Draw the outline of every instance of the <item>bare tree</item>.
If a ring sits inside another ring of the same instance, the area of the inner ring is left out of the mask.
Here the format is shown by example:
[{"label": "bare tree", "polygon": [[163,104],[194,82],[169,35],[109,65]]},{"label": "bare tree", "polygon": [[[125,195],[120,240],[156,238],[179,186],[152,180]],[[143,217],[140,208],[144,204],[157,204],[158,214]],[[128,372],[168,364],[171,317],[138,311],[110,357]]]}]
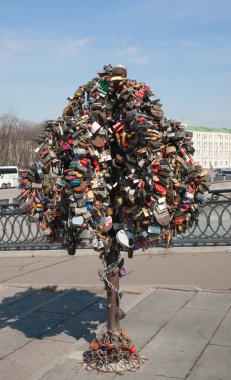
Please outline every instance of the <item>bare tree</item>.
[{"label": "bare tree", "polygon": [[34,149],[37,144],[35,142],[35,138],[38,134],[41,128],[41,123],[35,123],[19,119],[18,117],[11,113],[0,115],[0,165],[4,166],[11,165],[15,165],[21,168],[27,167],[33,162],[35,158],[35,154]]}]

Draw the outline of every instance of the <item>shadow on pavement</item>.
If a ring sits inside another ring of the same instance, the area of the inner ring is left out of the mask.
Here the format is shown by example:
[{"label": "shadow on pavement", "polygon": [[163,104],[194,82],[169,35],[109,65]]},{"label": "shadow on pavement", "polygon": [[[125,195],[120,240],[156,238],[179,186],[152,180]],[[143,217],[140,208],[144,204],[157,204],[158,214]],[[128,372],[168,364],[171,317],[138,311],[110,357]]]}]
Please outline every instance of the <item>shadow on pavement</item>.
[{"label": "shadow on pavement", "polygon": [[37,290],[29,289],[21,291],[10,297],[3,298],[0,304],[0,327],[3,328],[7,326],[22,332],[27,337],[37,339],[42,339],[46,337],[58,337],[55,339],[63,339],[67,341],[83,338],[90,342],[96,335],[96,330],[99,324],[106,321],[106,299],[95,293],[85,290],[70,289],[60,292],[55,285],[54,287],[47,287],[41,290]]}]

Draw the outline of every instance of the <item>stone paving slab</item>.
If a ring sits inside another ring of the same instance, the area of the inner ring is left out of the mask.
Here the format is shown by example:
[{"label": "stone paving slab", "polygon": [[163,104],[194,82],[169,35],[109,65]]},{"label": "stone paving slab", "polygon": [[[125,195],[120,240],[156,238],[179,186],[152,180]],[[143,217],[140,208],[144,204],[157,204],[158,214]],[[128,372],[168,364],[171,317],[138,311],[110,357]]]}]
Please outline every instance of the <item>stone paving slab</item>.
[{"label": "stone paving slab", "polygon": [[143,345],[161,329],[172,317],[176,313],[188,302],[195,293],[194,292],[174,291],[163,289],[157,289],[156,291],[141,302],[133,309],[129,312],[121,322],[121,325],[127,330],[128,334],[134,341],[138,349],[141,349]]},{"label": "stone paving slab", "polygon": [[190,374],[187,380],[231,380],[231,347],[226,347],[211,345],[209,345],[203,353]]},{"label": "stone paving slab", "polygon": [[58,299],[51,303],[45,306],[40,310],[45,311],[46,311],[54,313],[62,313],[70,315],[74,315],[75,314],[81,310],[86,306],[97,302],[101,300],[103,295],[99,295],[93,292],[91,292],[87,290],[80,290],[74,289],[63,299]]},{"label": "stone paving slab", "polygon": [[208,342],[212,335],[224,316],[224,312],[220,311],[216,311],[185,309],[181,309],[169,322],[149,344],[142,350],[142,354],[150,358],[151,359],[147,365],[141,367],[141,372],[163,376],[183,378],[187,375],[200,354]]},{"label": "stone paving slab", "polygon": [[231,348],[231,312],[229,309],[229,312],[227,314],[211,340],[211,343],[223,346],[230,346]]},{"label": "stone paving slab", "polygon": [[[124,252],[121,256],[125,258],[125,264],[128,275],[121,279],[121,285],[124,286],[170,287],[175,288],[180,286],[185,288],[189,287],[200,290],[224,290],[229,291],[231,288],[230,276],[231,258],[231,254],[226,252],[199,252],[194,250],[194,248],[188,248],[185,254],[169,251],[168,255],[144,254],[135,253],[133,260],[127,260],[127,256]],[[42,285],[77,286],[81,285],[87,287],[101,284],[97,272],[99,267],[101,266],[98,255],[88,255],[86,251],[86,255],[71,257],[67,255],[62,257],[46,257],[40,258],[32,257],[0,258],[1,263],[0,268],[0,283],[16,285]],[[6,276],[6,269],[8,272]]]},{"label": "stone paving slab", "polygon": [[222,293],[216,292],[218,293],[210,292],[205,292],[201,291],[203,292],[198,292],[190,301],[185,307],[189,309],[208,310],[221,310],[226,311],[230,308],[231,304],[231,294],[229,293]]},{"label": "stone paving slab", "polygon": [[[34,372],[38,371],[38,369],[45,365],[54,359],[60,358],[62,360],[63,355],[73,351],[73,343],[51,341],[47,339],[41,340],[34,340],[16,350],[13,354],[8,356],[0,361],[0,372],[3,380],[25,380],[26,378],[30,379]],[[65,380],[65,374],[64,377]]]},{"label": "stone paving slab", "polygon": [[[166,380],[176,379],[181,380],[200,380],[230,380],[227,374],[231,373],[229,361],[230,357],[231,339],[230,333],[231,329],[231,293],[186,291],[163,289],[149,289],[143,294],[130,294],[125,293],[120,306],[125,312],[121,320],[121,325],[127,329],[128,334],[133,340],[140,353],[149,358],[136,373],[123,373],[123,379]],[[63,292],[53,291],[54,297],[46,298],[41,291],[32,293],[28,298],[33,297],[37,300],[37,306],[25,304],[29,309],[23,313],[19,313],[19,319],[15,322],[6,324],[0,331],[0,352],[3,358],[0,362],[0,373],[4,380],[64,380],[86,379],[92,380],[98,378],[105,380],[119,379],[120,375],[112,374],[99,375],[95,372],[88,372],[75,358],[76,353],[81,353],[89,348],[89,341],[98,334],[105,324],[106,312],[105,292],[96,292],[84,289],[70,289]],[[27,294],[27,289],[15,289],[15,300],[23,300],[23,293]],[[6,299],[14,297],[12,290],[5,289]],[[6,306],[0,310],[7,312],[9,305],[6,301]],[[39,304],[39,293],[41,293],[41,301]],[[214,343],[223,344],[223,346],[214,345]]]},{"label": "stone paving slab", "polygon": [[[138,289],[165,287],[165,289],[157,289],[144,297],[125,293],[120,305],[126,314],[121,321],[121,326],[125,327],[137,347],[141,349],[140,354],[148,356],[149,360],[135,374],[125,373],[122,379],[167,380],[173,379],[190,380],[230,380],[231,316],[230,304],[231,290],[230,274],[231,256],[227,247],[222,251],[201,252],[197,249],[189,248],[186,254],[170,250],[167,255],[143,254],[135,253],[133,260],[127,260],[127,255],[123,254],[128,275],[121,280],[121,288]],[[101,375],[86,372],[73,357],[78,350],[86,350],[89,344],[88,340],[102,328],[106,319],[103,286],[98,277],[97,271],[100,266],[98,255],[86,255],[71,257],[67,255],[60,257],[34,257],[31,251],[31,257],[1,258],[0,273],[0,312],[3,318],[2,328],[0,332],[0,354],[5,357],[0,361],[0,378],[7,380],[50,380],[101,379],[105,380],[118,379],[119,375]],[[37,290],[52,285],[54,296],[36,299]],[[77,289],[78,285],[86,292],[84,297],[78,297]],[[74,289],[74,293],[57,292],[66,287]],[[77,332],[76,325],[83,326]],[[14,321],[14,311],[18,320]],[[60,326],[65,326],[66,330],[61,330]],[[85,311],[80,308],[86,306]],[[60,294],[65,295],[59,299]]]},{"label": "stone paving slab", "polygon": [[[14,351],[21,347],[27,343],[31,340],[30,338],[25,336],[25,334],[21,331],[14,330],[10,327],[9,326],[2,328],[0,331],[0,359],[8,355]],[[1,363],[2,365],[2,361],[0,361],[0,374],[2,369]]]},{"label": "stone paving slab", "polygon": [[30,273],[32,279],[31,283],[33,283],[35,279],[35,273],[37,277],[37,273],[41,271],[50,268],[51,266],[55,269],[57,265],[57,272],[59,267],[59,266],[68,261],[73,260],[67,255],[64,257],[53,257],[37,258],[33,257],[33,251],[31,251],[32,257],[7,257],[1,258],[0,275],[0,283],[9,282],[16,279],[20,283],[20,279],[28,273]]},{"label": "stone paving slab", "polygon": [[[81,364],[77,364],[75,359],[66,359],[65,361],[59,364],[54,368],[49,371],[40,378],[42,380],[73,380],[79,378],[77,377],[77,373],[80,368],[82,365]],[[93,380],[92,373],[91,375],[91,380]],[[105,380],[104,376],[101,380]],[[65,373],[65,378],[63,377],[64,375]]]},{"label": "stone paving slab", "polygon": [[18,316],[20,314],[25,312],[25,310],[31,309],[41,303],[54,297],[56,292],[48,291],[31,292],[30,289],[25,291],[20,290],[20,292],[15,295],[10,297],[10,305],[9,303],[9,299],[8,297],[2,300],[0,310],[0,319],[5,321],[10,318]]},{"label": "stone paving slab", "polygon": [[[62,292],[50,291],[52,290],[34,291],[28,293],[28,289],[9,288],[5,288],[5,292],[6,298],[2,297],[2,304],[6,306],[1,309],[4,325],[0,332],[0,366],[0,372],[4,379],[14,380],[24,379],[27,377],[31,380],[33,374],[39,370],[44,366],[51,365],[52,361],[57,365],[57,358],[61,363],[68,352],[72,353],[76,351],[78,344],[82,346],[84,350],[88,349],[90,340],[98,333],[99,323],[104,324],[106,316],[106,310],[105,291],[98,293],[81,289],[69,289]],[[140,294],[130,294],[124,293],[122,305],[129,309],[130,304],[138,297],[140,300]],[[19,361],[20,357],[32,365],[33,369],[30,370],[30,366],[23,363],[19,371],[14,374],[15,369],[14,365],[10,370],[10,363]],[[53,351],[53,343],[55,348],[53,354],[46,354],[45,346],[49,350]],[[17,303],[24,302],[24,312],[22,307],[17,308]],[[10,296],[12,303],[10,305],[6,302]],[[12,317],[17,318],[16,322],[11,322]],[[38,362],[35,359],[37,353],[39,349]],[[24,301],[31,298],[31,304]],[[30,296],[26,297],[27,292]]]},{"label": "stone paving slab", "polygon": [[[125,318],[122,322],[123,327],[128,320],[127,329],[129,334],[134,340],[138,349],[141,342],[136,342],[140,335],[146,335],[146,341],[143,349],[139,353],[149,358],[135,374],[124,373],[123,380],[134,378],[156,380],[163,379],[185,379],[209,342],[212,336],[225,316],[231,302],[229,294],[216,293],[208,294],[210,293],[201,294],[201,293],[164,290],[159,289],[145,299],[128,312]],[[82,366],[75,378],[92,379]],[[157,319],[163,317],[163,320],[157,333],[152,336],[154,326]],[[169,317],[166,322],[164,312],[169,309]],[[194,380],[204,380],[204,378],[199,376]],[[112,379],[111,374],[107,379]],[[216,380],[224,379],[218,377]],[[149,334],[145,332],[149,329]],[[118,374],[115,379],[119,378]],[[171,313],[175,309],[175,313]],[[142,325],[142,329],[138,326]],[[214,361],[213,365],[217,365]]]},{"label": "stone paving slab", "polygon": [[96,331],[100,323],[105,322],[105,311],[101,310],[96,310],[88,309],[81,312],[60,324],[55,328],[49,331],[42,336],[51,340],[69,342],[74,343],[82,338],[87,342],[91,341],[96,335]]},{"label": "stone paving slab", "polygon": [[[24,291],[22,291],[22,288],[12,287],[0,286],[0,309],[8,304],[14,303],[15,301],[15,294],[19,295],[17,296],[18,300],[19,300],[30,295],[30,294],[34,293],[34,290],[32,289],[27,289],[27,293],[26,295]],[[1,301],[5,300],[4,301],[4,302]],[[21,296],[20,294],[21,292]],[[12,298],[13,296],[13,300]]]},{"label": "stone paving slab", "polygon": [[[106,299],[98,295],[94,295],[94,297],[89,297],[87,305],[82,303],[82,310],[75,315],[71,317],[71,314],[69,314],[69,318],[58,326],[50,331],[47,332],[42,336],[47,338],[47,339],[63,341],[75,343],[77,339],[78,340],[82,338],[87,343],[84,349],[88,349],[88,342],[95,338],[99,330],[99,326],[106,323],[106,314],[107,310],[106,305]],[[123,311],[123,306],[129,306],[132,297],[135,298],[139,296],[136,294],[124,294],[123,301],[121,307]],[[75,310],[75,305],[73,305],[73,310]]]}]

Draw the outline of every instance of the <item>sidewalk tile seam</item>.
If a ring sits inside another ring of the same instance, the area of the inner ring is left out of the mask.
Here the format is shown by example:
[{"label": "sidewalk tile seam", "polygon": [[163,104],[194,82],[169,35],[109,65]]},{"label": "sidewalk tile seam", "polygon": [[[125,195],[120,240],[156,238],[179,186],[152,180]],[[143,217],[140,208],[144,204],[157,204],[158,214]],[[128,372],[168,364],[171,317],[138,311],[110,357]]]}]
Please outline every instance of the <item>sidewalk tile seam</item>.
[{"label": "sidewalk tile seam", "polygon": [[210,343],[210,342],[219,328],[222,323],[227,315],[231,308],[230,306],[226,312],[225,312],[223,317],[218,325],[209,338],[203,349],[202,349],[200,353],[194,362],[193,365],[186,376],[185,375],[185,380],[187,380],[190,375],[198,362],[209,345],[214,345]]},{"label": "sidewalk tile seam", "polygon": [[187,305],[197,293],[198,292],[194,292],[190,298],[178,309],[172,315],[156,332],[153,336],[152,336],[140,347],[140,351],[144,349],[146,345],[150,343],[159,333],[175,316],[180,310],[184,309],[185,305]]},{"label": "sidewalk tile seam", "polygon": [[35,290],[31,290],[31,293],[26,295],[22,295],[22,297],[21,298],[16,300],[12,302],[10,302],[3,306],[1,306],[1,300],[0,302],[1,310],[7,307],[17,303],[23,300],[24,300],[29,297],[35,294],[36,292]]},{"label": "sidewalk tile seam", "polygon": [[[31,339],[22,345],[18,347],[17,348],[6,355],[0,358],[0,361],[15,353],[15,352],[19,350],[31,342],[37,339],[43,339],[47,338],[42,336],[48,332],[46,331],[51,331],[56,328],[60,325],[62,325],[63,322],[57,321],[58,323],[56,324],[51,328],[46,329],[42,334],[38,334],[37,337]],[[96,301],[90,304],[73,315],[69,316],[64,322],[68,321],[70,319],[74,316],[75,316],[79,314],[83,311],[84,311],[96,303],[101,301],[101,298],[100,300],[96,300]],[[9,325],[10,328],[10,323],[3,327],[7,327]]]},{"label": "sidewalk tile seam", "polygon": [[230,345],[221,344],[213,343],[209,343],[209,346],[213,346],[224,347],[230,348],[231,347],[231,343],[230,341]]},{"label": "sidewalk tile seam", "polygon": [[64,292],[55,296],[50,297],[49,299],[42,302],[30,309],[22,313],[17,316],[16,317],[11,323],[18,321],[23,318],[24,318],[46,306],[54,302],[59,299],[64,297],[67,295],[71,294],[74,290],[68,290],[66,293]]},{"label": "sidewalk tile seam", "polygon": [[[89,304],[85,307],[73,314],[69,315],[69,317],[63,322],[66,322],[72,318],[83,312],[94,305],[100,302],[101,302],[102,298],[100,299],[95,301]],[[59,323],[51,328],[49,331],[51,331],[56,328],[60,325],[62,325],[62,323],[64,323],[59,321]],[[43,338],[43,337],[44,333],[39,335],[38,334],[38,338]],[[44,338],[48,338],[49,337],[44,337]]]},{"label": "sidewalk tile seam", "polygon": [[35,340],[35,338],[33,338],[29,340],[20,346],[15,349],[4,356],[0,357],[0,361],[4,360],[5,359],[16,352],[24,347],[28,344]]}]

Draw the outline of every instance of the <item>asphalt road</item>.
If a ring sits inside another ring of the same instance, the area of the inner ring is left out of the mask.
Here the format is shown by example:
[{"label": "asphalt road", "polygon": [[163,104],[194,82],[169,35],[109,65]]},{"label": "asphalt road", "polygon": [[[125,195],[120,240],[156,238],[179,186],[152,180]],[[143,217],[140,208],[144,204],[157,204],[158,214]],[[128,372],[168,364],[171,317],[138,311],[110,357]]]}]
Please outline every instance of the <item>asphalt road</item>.
[{"label": "asphalt road", "polygon": [[19,189],[15,188],[10,188],[12,189],[0,189],[0,200],[9,199],[11,200],[19,195]]}]

